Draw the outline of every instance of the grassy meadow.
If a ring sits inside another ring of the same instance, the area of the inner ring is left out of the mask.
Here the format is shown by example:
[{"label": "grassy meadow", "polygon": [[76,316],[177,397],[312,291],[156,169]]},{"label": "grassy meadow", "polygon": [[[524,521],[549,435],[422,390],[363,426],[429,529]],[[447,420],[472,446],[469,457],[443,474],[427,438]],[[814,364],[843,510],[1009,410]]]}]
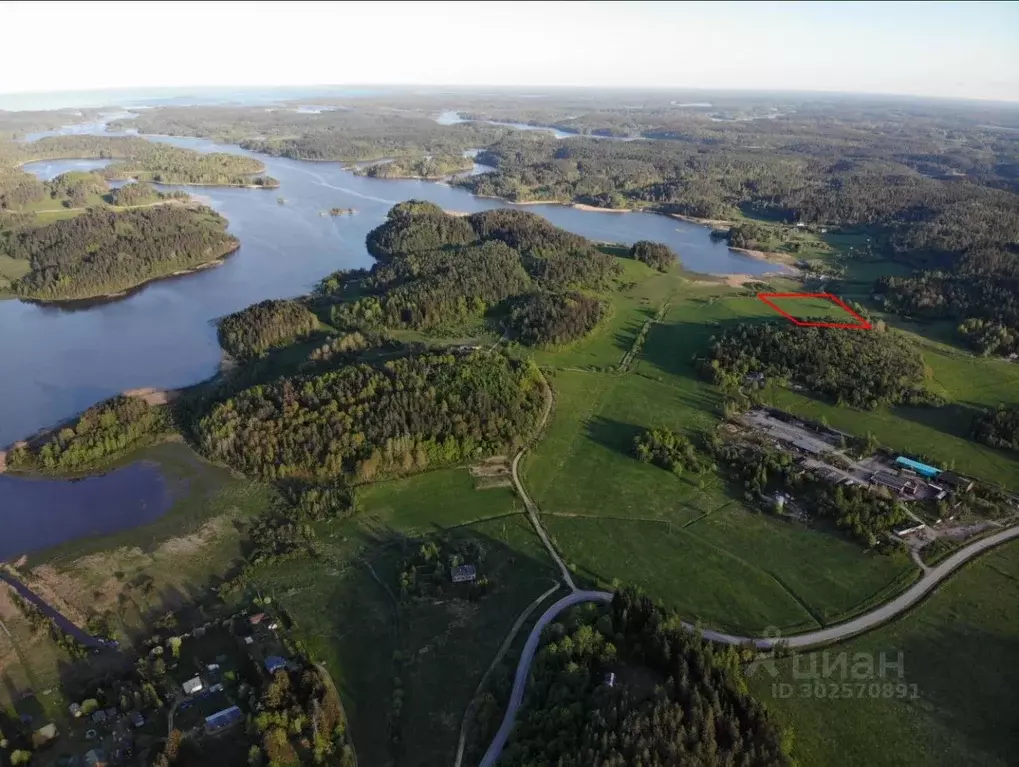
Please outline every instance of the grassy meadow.
[{"label": "grassy meadow", "polygon": [[[908,684],[905,697],[870,695],[871,690],[842,699],[815,699],[811,682],[793,671],[811,669],[809,661],[777,660],[777,677],[759,668],[750,679],[751,690],[763,700],[779,721],[795,729],[794,754],[801,765],[869,765],[876,767],[910,764],[939,765],[1013,765],[1019,746],[1019,730],[1015,725],[1015,691],[1019,683],[1019,666],[1014,661],[1019,645],[1019,544],[1010,543],[980,557],[939,587],[924,603],[889,625],[828,649],[829,653],[847,652],[850,659],[862,654],[878,662],[882,653],[893,664],[902,652],[903,676],[894,671],[879,683]],[[790,694],[775,686],[784,683],[793,686]],[[838,675],[827,679],[828,684],[842,682]],[[804,683],[811,687],[811,696],[803,692]]]}]

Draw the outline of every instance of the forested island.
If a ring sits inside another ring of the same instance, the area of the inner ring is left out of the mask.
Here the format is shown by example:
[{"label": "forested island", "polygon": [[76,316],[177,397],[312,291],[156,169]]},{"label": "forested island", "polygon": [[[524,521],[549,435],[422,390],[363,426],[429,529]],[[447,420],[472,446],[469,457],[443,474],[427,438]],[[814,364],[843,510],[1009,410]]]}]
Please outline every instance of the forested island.
[{"label": "forested island", "polygon": [[374,178],[412,178],[430,180],[440,180],[457,173],[472,170],[474,163],[474,159],[458,154],[428,156],[416,159],[403,158],[384,163],[373,164],[356,170],[355,173]]}]

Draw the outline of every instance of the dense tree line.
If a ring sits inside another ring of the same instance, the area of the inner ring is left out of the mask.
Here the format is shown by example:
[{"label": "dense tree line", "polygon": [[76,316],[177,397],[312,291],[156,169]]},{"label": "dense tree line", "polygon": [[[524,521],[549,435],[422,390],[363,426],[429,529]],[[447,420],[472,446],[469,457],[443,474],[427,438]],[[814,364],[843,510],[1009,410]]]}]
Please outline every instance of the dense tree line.
[{"label": "dense tree line", "polygon": [[355,170],[356,174],[376,178],[403,178],[442,179],[459,172],[470,171],[475,163],[471,157],[466,157],[460,154],[440,155],[413,158],[396,159],[390,162],[374,164]]},{"label": "dense tree line", "polygon": [[877,283],[876,290],[883,297],[886,308],[901,314],[926,319],[950,319],[959,322],[959,334],[966,343],[982,354],[1004,356],[1019,353],[1019,256],[1002,251],[980,251],[967,254],[959,260],[954,269],[926,271],[913,276],[884,278]]},{"label": "dense tree line", "polygon": [[303,303],[291,300],[266,300],[223,318],[218,324],[218,335],[221,348],[236,358],[260,356],[272,348],[288,345],[297,339],[313,333],[319,326],[317,318]]},{"label": "dense tree line", "polygon": [[74,218],[56,221],[45,226],[18,230],[0,239],[0,254],[30,262],[31,271],[11,285],[18,295],[49,300],[82,299],[123,291],[147,281],[197,267],[218,259],[238,248],[238,241],[226,232],[226,221],[210,209],[167,205],[120,211],[91,209]]},{"label": "dense tree line", "polygon": [[941,404],[941,400],[926,389],[924,360],[914,345],[896,333],[871,331],[850,331],[833,328],[807,328],[771,323],[741,323],[715,340],[707,356],[698,361],[698,368],[715,383],[737,388],[749,373],[762,373],[768,377],[794,381],[839,404],[871,410],[881,404]]},{"label": "dense tree line", "polygon": [[529,363],[513,362],[500,355],[480,352],[468,355],[434,354],[400,358],[375,366],[360,363],[322,374],[288,377],[248,389],[217,405],[197,424],[197,434],[202,451],[249,474],[265,477],[329,483],[348,476],[358,481],[456,463],[514,449],[531,433],[541,408],[540,375]]},{"label": "dense tree line", "polygon": [[665,428],[651,428],[634,437],[633,449],[635,457],[644,462],[650,463],[677,474],[689,471],[699,472],[705,469],[708,464],[697,450],[689,438]]},{"label": "dense tree line", "polygon": [[677,260],[676,254],[666,245],[649,241],[643,240],[635,243],[631,248],[629,252],[630,257],[660,271],[665,272],[672,268]]},{"label": "dense tree line", "polygon": [[[367,247],[378,262],[368,274],[345,275],[321,284],[319,291],[339,299],[353,279],[357,281],[357,297],[337,304],[332,311],[333,322],[343,326],[362,328],[406,326],[423,329],[455,328],[472,319],[480,319],[490,309],[511,298],[533,291],[536,287],[560,291],[571,288],[596,288],[604,285],[617,268],[614,259],[583,238],[558,229],[539,216],[519,211],[497,210],[465,216],[448,215],[432,203],[409,201],[393,207],[385,223],[368,234]],[[584,304],[587,318],[593,307]],[[543,334],[552,338],[560,329]]]},{"label": "dense tree line", "polygon": [[517,341],[530,346],[555,347],[565,345],[584,337],[594,329],[606,314],[606,303],[577,291],[556,292],[536,291],[524,295],[514,302],[507,325]]},{"label": "dense tree line", "polygon": [[973,437],[977,440],[994,447],[1019,450],[1019,407],[1000,407],[995,410],[983,413],[975,419],[973,426]]},{"label": "dense tree line", "polygon": [[878,545],[892,529],[908,519],[904,507],[893,499],[858,485],[836,485],[796,465],[793,456],[787,453],[749,445],[716,441],[710,445],[711,454],[723,471],[742,485],[745,500],[769,511],[784,513],[789,509],[778,501],[778,493],[787,494],[790,502],[814,519],[829,521],[860,542],[872,547]]},{"label": "dense tree line", "polygon": [[94,406],[85,411],[73,425],[66,426],[28,444],[12,450],[7,457],[8,467],[14,470],[43,470],[49,472],[79,472],[98,466],[112,458],[148,443],[169,432],[173,428],[165,407],[149,405],[141,398],[118,396]]},{"label": "dense tree line", "polygon": [[786,736],[770,719],[764,706],[748,694],[740,666],[740,653],[736,648],[712,646],[681,625],[678,617],[631,590],[616,593],[610,608],[581,608],[550,625],[543,634],[544,643],[534,660],[526,700],[499,763],[511,767],[542,764],[570,767],[641,765],[791,765]]},{"label": "dense tree line", "polygon": [[187,199],[186,193],[182,192],[163,193],[158,191],[150,184],[143,182],[129,183],[114,189],[110,193],[109,198],[112,205],[123,207],[129,207],[149,204],[163,200],[172,199],[178,199],[183,200]]}]

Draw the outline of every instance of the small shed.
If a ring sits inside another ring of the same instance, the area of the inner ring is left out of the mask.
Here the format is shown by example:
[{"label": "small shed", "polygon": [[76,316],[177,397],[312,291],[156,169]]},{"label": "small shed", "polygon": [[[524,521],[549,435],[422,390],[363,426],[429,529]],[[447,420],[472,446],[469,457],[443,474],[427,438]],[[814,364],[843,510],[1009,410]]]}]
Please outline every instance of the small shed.
[{"label": "small shed", "polygon": [[82,716],[82,712],[81,705],[75,702],[75,703],[70,704],[69,709],[70,714],[74,717],[78,718]]},{"label": "small shed", "polygon": [[204,686],[200,677],[197,676],[184,682],[182,687],[185,694],[191,696],[201,691]]},{"label": "small shed", "polygon": [[250,616],[249,620],[250,624],[255,625],[260,624],[265,617],[265,612],[261,612]]},{"label": "small shed", "polygon": [[472,582],[476,580],[476,567],[471,564],[465,564],[463,565],[455,566],[451,568],[451,578],[454,583]]}]

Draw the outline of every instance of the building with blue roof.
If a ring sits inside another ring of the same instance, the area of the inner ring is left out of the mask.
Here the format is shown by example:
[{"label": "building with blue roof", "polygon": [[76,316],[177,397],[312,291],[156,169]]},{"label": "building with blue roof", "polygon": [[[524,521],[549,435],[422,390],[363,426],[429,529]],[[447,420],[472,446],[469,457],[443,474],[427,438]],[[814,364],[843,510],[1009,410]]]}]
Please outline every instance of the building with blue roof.
[{"label": "building with blue roof", "polygon": [[206,732],[211,733],[218,732],[240,721],[244,718],[243,712],[235,705],[214,714],[206,718],[205,723]]},{"label": "building with blue roof", "polygon": [[942,471],[934,467],[907,458],[900,455],[896,460],[896,464],[914,471],[920,475],[927,478],[937,477]]}]

